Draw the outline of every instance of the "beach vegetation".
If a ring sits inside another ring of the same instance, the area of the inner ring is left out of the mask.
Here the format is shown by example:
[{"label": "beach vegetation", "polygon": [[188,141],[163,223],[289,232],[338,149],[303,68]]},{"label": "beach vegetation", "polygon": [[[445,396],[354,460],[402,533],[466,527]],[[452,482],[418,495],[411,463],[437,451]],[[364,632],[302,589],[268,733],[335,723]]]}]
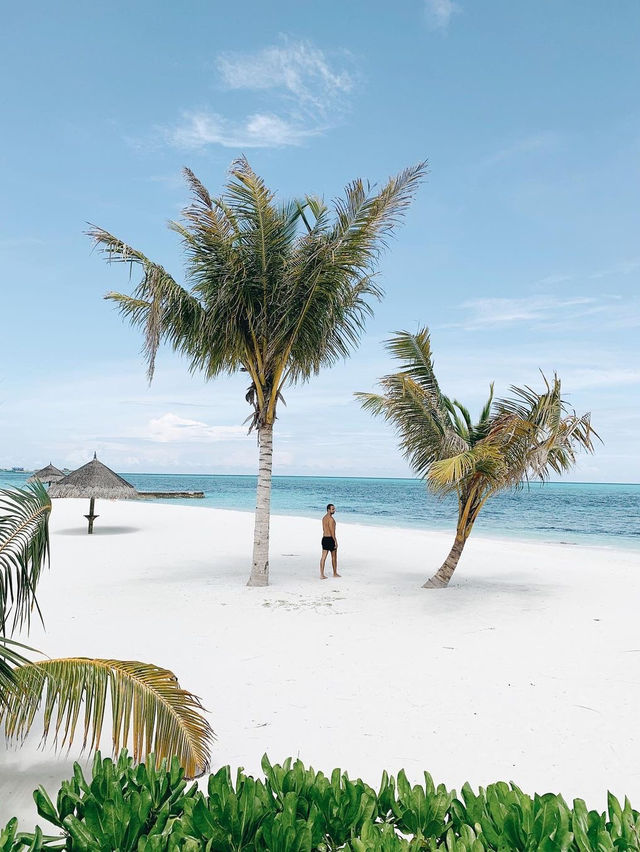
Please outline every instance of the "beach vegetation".
[{"label": "beach vegetation", "polygon": [[424,162],[400,173],[377,190],[359,179],[352,182],[331,206],[311,195],[281,203],[243,157],[234,162],[223,194],[215,198],[189,169],[184,171],[193,199],[180,221],[169,225],[181,237],[185,258],[185,288],[160,265],[101,227],[92,227],[88,233],[109,262],[120,262],[139,269],[142,278],[131,296],[113,292],[106,295],[130,323],[142,330],[149,381],[153,375],[157,351],[164,342],[187,359],[190,371],[212,380],[222,374],[246,373],[249,381],[245,398],[251,407],[248,427],[257,431],[259,457],[253,557],[248,586],[268,585],[269,565],[269,532],[274,426],[285,388],[307,380],[349,355],[358,342],[375,300],[383,294],[375,276],[379,255],[410,202],[426,169]]},{"label": "beach vegetation", "polygon": [[425,479],[429,488],[438,496],[453,494],[457,497],[458,517],[454,542],[445,562],[424,584],[423,588],[441,588],[448,585],[480,511],[492,496],[507,489],[520,487],[532,479],[547,480],[551,474],[560,475],[574,466],[578,451],[593,452],[596,435],[591,425],[589,412],[580,416],[570,409],[562,396],[560,379],[556,374],[551,381],[542,376],[543,388],[540,392],[528,387],[511,386],[509,398],[495,399],[493,385],[478,419],[474,422],[467,408],[441,391],[435,374],[429,332],[426,326],[415,333],[401,331],[387,341],[387,349],[400,364],[400,370],[380,379],[381,393],[356,393],[365,410],[393,424],[399,436],[401,449],[417,476]]},{"label": "beach vegetation", "polygon": [[124,750],[115,762],[96,753],[90,779],[76,763],[72,779],[62,783],[54,801],[41,786],[33,795],[39,816],[51,825],[56,834],[20,833],[15,818],[0,833],[0,851],[23,849],[66,849],[93,852],[100,850],[159,852],[178,850],[301,852],[340,850],[347,852],[393,852],[442,849],[448,852],[475,852],[517,850],[556,850],[560,852],[606,852],[617,849],[640,850],[640,814],[626,798],[623,803],[609,793],[606,811],[589,810],[582,799],[574,799],[572,806],[557,794],[529,795],[512,783],[497,782],[475,791],[466,783],[459,793],[435,782],[426,771],[421,782],[412,784],[402,770],[395,777],[384,772],[378,790],[338,769],[327,775],[292,759],[273,765],[265,755],[262,762],[264,778],[255,778],[238,768],[234,778],[228,765],[209,776],[206,789],[187,784],[178,760],[157,761],[151,755],[145,765],[136,765]]},{"label": "beach vegetation", "polygon": [[133,661],[81,657],[35,660],[29,658],[30,649],[10,637],[23,628],[28,632],[33,612],[42,619],[36,596],[38,582],[49,561],[49,521],[51,500],[43,484],[36,482],[23,489],[0,490],[0,716],[7,738],[20,742],[27,736],[36,720],[43,723],[43,741],[51,737],[59,748],[68,745],[79,734],[84,746],[94,751],[100,745],[105,718],[110,711],[112,745],[116,753],[126,744],[131,743],[135,760],[141,760],[153,751],[159,758],[175,756],[190,777],[207,771],[213,732],[202,712],[202,705],[196,696],[181,688],[174,673],[156,665]]}]

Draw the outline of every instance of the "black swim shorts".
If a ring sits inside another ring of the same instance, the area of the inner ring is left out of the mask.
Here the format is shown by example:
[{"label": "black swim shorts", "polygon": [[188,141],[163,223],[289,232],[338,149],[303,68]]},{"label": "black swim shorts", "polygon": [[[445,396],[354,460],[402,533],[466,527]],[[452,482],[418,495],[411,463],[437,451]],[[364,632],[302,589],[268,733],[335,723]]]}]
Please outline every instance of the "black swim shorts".
[{"label": "black swim shorts", "polygon": [[330,536],[323,536],[322,539],[322,549],[328,551],[333,552],[336,548],[336,544],[334,538]]}]

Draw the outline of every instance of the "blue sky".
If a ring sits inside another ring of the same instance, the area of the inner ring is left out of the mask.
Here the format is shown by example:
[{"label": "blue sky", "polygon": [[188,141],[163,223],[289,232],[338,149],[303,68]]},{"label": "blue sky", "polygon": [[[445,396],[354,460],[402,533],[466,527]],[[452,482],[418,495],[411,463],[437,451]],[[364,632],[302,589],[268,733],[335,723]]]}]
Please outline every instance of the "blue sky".
[{"label": "blue sky", "polygon": [[168,351],[160,357],[153,385],[147,387],[138,333],[124,324],[102,294],[132,287],[124,268],[105,266],[82,232],[88,221],[109,229],[183,279],[177,236],[165,227],[188,201],[180,169],[190,166],[213,193],[221,189],[231,160],[242,152],[282,197],[314,192],[330,199],[357,175],[375,181],[427,157],[431,173],[379,268],[385,295],[354,358],[288,394],[276,428],[276,474],[409,475],[390,431],[360,411],[351,392],[370,389],[392,366],[381,344],[391,331],[429,324],[442,388],[478,410],[493,379],[500,395],[512,384],[539,384],[539,370],[560,373],[568,400],[579,412],[589,410],[605,444],[579,464],[571,479],[640,482],[636,437],[639,429],[640,131],[640,4],[635,0],[605,3],[420,0],[225,4],[202,0],[177,4],[142,1],[102,4],[28,2],[5,10],[0,38],[3,87],[3,132],[0,138],[0,171],[3,203],[0,213],[0,466],[80,465],[94,452],[119,471],[252,473],[256,466],[256,441],[245,433],[244,377],[233,377],[205,385]]}]

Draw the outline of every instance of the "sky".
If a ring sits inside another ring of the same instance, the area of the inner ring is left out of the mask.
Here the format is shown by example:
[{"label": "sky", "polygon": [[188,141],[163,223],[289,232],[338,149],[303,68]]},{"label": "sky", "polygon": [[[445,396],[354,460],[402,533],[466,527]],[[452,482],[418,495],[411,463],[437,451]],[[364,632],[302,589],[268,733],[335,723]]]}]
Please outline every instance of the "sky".
[{"label": "sky", "polygon": [[232,376],[206,383],[169,351],[161,352],[152,385],[147,385],[139,332],[125,324],[103,295],[110,290],[131,291],[136,283],[122,266],[107,266],[84,234],[89,222],[108,229],[185,281],[178,237],[165,226],[190,200],[180,170],[188,165],[215,195],[222,189],[232,160],[243,153],[281,199],[315,193],[330,201],[356,176],[378,183],[407,166],[428,158],[429,174],[378,267],[384,296],[354,357],[287,393],[275,430],[275,475],[409,476],[391,429],[362,412],[352,392],[373,390],[378,378],[394,369],[383,342],[395,331],[429,326],[441,388],[478,413],[493,380],[499,397],[513,384],[541,387],[541,372],[560,375],[568,405],[589,412],[603,443],[567,477],[576,481],[640,482],[637,436],[640,429],[640,207],[640,2],[624,0],[612,4],[571,0],[435,0],[218,3],[210,0],[51,4],[27,1],[5,7],[0,42],[3,129],[0,144],[0,467],[80,466],[96,453],[119,472],[254,473],[257,465],[256,437],[247,435],[246,376]]}]

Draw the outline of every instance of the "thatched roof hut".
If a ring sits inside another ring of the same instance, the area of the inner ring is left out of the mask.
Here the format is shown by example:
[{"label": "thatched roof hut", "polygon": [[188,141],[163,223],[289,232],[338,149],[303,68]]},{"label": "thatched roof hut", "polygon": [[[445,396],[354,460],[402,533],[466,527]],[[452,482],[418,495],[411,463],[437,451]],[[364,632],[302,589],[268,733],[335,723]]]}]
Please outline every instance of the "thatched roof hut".
[{"label": "thatched roof hut", "polygon": [[84,516],[88,519],[89,525],[88,532],[93,533],[93,520],[99,516],[94,514],[94,502],[96,498],[117,499],[135,499],[138,495],[137,489],[98,460],[95,452],[93,460],[69,474],[48,489],[50,496],[54,498],[90,498],[90,504],[89,515]]},{"label": "thatched roof hut", "polygon": [[137,492],[134,486],[129,483],[98,460],[95,453],[93,460],[69,474],[51,488],[49,492],[52,497],[127,499],[133,499],[137,497]]},{"label": "thatched roof hut", "polygon": [[32,476],[28,478],[27,482],[39,481],[50,485],[64,478],[65,474],[50,463],[46,467],[34,472]]}]

